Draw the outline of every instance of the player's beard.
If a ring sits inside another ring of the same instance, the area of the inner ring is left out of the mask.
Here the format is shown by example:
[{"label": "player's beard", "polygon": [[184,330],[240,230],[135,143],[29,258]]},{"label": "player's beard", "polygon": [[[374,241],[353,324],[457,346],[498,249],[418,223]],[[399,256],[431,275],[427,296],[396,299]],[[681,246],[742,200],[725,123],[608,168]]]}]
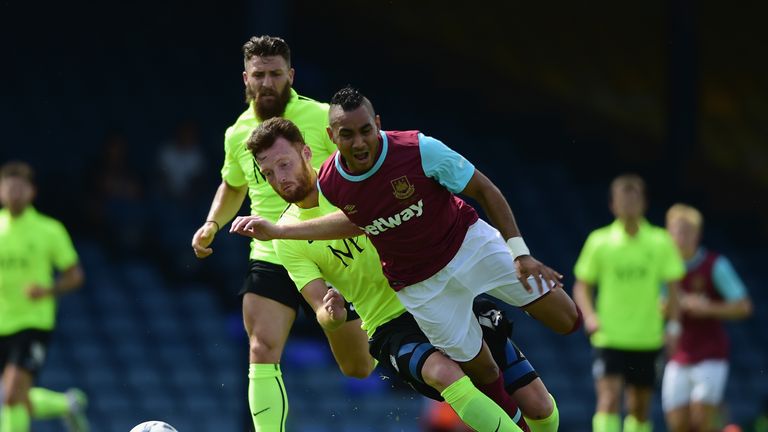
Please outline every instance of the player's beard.
[{"label": "player's beard", "polygon": [[[291,85],[287,83],[281,93],[276,93],[271,90],[266,90],[259,92],[254,92],[250,87],[246,86],[246,102],[254,101],[254,107],[256,115],[260,120],[264,121],[274,117],[282,116],[289,101],[291,96]],[[268,95],[276,96],[271,102],[267,102],[260,97]]]},{"label": "player's beard", "polygon": [[305,199],[311,193],[312,178],[310,168],[308,168],[306,163],[302,163],[302,172],[292,191],[286,192],[279,190],[278,193],[287,203],[296,203]]}]

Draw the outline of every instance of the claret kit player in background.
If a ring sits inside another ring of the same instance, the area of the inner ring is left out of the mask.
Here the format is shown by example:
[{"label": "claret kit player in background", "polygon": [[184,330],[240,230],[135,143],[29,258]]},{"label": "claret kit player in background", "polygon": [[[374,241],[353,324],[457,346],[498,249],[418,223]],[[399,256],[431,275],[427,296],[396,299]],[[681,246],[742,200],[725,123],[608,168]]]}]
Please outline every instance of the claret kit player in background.
[{"label": "claret kit player in background", "polygon": [[668,211],[666,217],[667,229],[677,245],[686,264],[686,274],[681,283],[680,307],[682,332],[665,370],[662,385],[662,402],[669,432],[713,432],[719,429],[716,420],[727,382],[729,343],[723,321],[743,319],[751,315],[752,307],[746,288],[728,259],[719,253],[707,249],[700,244],[703,218],[698,209],[682,204],[675,204]]},{"label": "claret kit player in background", "polygon": [[[243,79],[248,107],[225,133],[225,159],[221,170],[222,181],[214,198],[206,221],[193,236],[192,246],[197,257],[203,258],[213,253],[211,244],[217,231],[237,214],[247,194],[251,200],[251,213],[275,222],[287,205],[272,189],[258,169],[251,153],[246,147],[246,139],[262,121],[275,117],[290,119],[298,126],[313,152],[313,166],[319,166],[336,148],[327,136],[328,106],[299,95],[293,90],[294,70],[291,66],[290,50],[284,39],[262,36],[252,38],[243,45],[244,65]],[[271,242],[254,240],[251,244],[249,272],[241,291],[244,323],[250,342],[249,363],[249,403],[256,432],[284,431],[288,408],[288,402],[280,368],[280,359],[297,311],[303,300],[275,253]],[[360,331],[360,320],[350,315],[351,322],[328,337],[333,352],[343,372],[352,376],[366,376],[374,366],[367,352],[367,341],[364,333]]]},{"label": "claret kit player in background", "polygon": [[[475,385],[494,400],[503,400],[504,380],[488,348],[482,341],[481,329],[472,311],[473,299],[484,292],[522,309],[563,335],[580,327],[579,310],[561,287],[559,274],[530,256],[505,198],[493,184],[464,158],[437,140],[414,131],[406,132],[382,131],[371,102],[354,89],[345,88],[335,94],[331,103],[329,132],[340,151],[321,168],[318,184],[321,194],[342,212],[293,225],[276,226],[265,219],[253,218],[237,226],[237,232],[265,239],[276,238],[317,240],[347,238],[359,235],[362,228],[380,254],[384,274],[400,300],[432,344],[460,364],[465,373],[476,378]],[[479,218],[476,211],[453,193],[462,193],[478,201],[498,230]]]}]

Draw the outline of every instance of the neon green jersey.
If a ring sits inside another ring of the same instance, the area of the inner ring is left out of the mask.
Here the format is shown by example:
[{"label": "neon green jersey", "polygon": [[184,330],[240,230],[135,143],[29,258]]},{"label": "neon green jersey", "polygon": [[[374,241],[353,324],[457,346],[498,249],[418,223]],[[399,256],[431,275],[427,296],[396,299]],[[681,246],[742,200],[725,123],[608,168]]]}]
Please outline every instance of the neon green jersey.
[{"label": "neon green jersey", "polygon": [[35,300],[29,299],[26,294],[27,287],[35,285],[45,288],[52,288],[55,270],[65,270],[78,263],[78,257],[67,231],[60,222],[37,212],[34,208],[29,207],[18,217],[13,219],[7,209],[0,210],[0,337],[26,329],[52,330],[54,326],[56,309],[54,297],[50,296]]},{"label": "neon green jersey", "polygon": [[[317,279],[323,279],[333,285],[349,301],[353,303],[363,322],[362,327],[371,337],[377,327],[401,315],[405,310],[383,274],[378,253],[365,234],[360,236],[341,240],[321,241],[275,240],[275,249],[279,258],[300,291],[310,282]],[[339,210],[320,195],[320,206],[309,209],[302,209],[292,204],[281,218],[278,224],[291,223],[315,218]]]},{"label": "neon green jersey", "polygon": [[[277,195],[259,171],[254,158],[245,145],[253,130],[262,122],[256,117],[252,104],[225,133],[225,156],[221,174],[224,181],[235,187],[247,185],[250,201],[251,214],[260,216],[272,222],[276,222],[288,204]],[[283,117],[295,123],[300,129],[307,144],[312,150],[312,166],[318,168],[336,149],[335,144],[330,139],[326,130],[328,123],[328,105],[298,95],[295,91],[291,89],[291,98],[287,106]],[[273,250],[272,243],[252,240],[250,258],[280,264]]]},{"label": "neon green jersey", "polygon": [[577,279],[597,287],[596,310],[600,324],[600,329],[591,336],[592,345],[599,347],[632,350],[651,350],[663,346],[663,319],[661,309],[661,288],[664,283],[681,279],[685,273],[685,267],[677,249],[667,231],[643,220],[636,235],[632,237],[626,233],[623,223],[617,220],[612,224],[594,231],[588,237],[575,266],[574,272]]}]

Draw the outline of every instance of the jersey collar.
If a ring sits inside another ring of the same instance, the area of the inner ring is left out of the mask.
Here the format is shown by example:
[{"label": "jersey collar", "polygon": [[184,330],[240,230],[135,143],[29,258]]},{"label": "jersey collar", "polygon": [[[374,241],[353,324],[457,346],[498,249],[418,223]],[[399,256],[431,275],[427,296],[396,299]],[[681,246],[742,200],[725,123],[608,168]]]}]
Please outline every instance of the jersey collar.
[{"label": "jersey collar", "polygon": [[692,258],[685,262],[687,270],[689,270],[698,267],[704,260],[706,256],[706,251],[703,246],[699,246]]},{"label": "jersey collar", "polygon": [[625,227],[621,220],[617,219],[611,224],[611,229],[615,235],[619,235],[623,238],[637,238],[644,234],[643,233],[647,231],[651,224],[643,217],[639,222],[638,227],[638,231],[636,235],[632,237],[626,232]]},{"label": "jersey collar", "polygon": [[8,224],[15,223],[19,223],[23,221],[34,217],[37,213],[36,209],[33,206],[29,205],[22,213],[18,218],[12,218],[9,209],[5,208],[0,209],[0,220],[5,220]]},{"label": "jersey collar", "polygon": [[345,179],[352,182],[360,182],[366,180],[378,171],[383,163],[388,152],[388,139],[386,134],[384,131],[380,131],[381,141],[381,149],[378,158],[372,167],[365,173],[358,175],[354,175],[350,173],[342,166],[341,159],[341,154],[337,151],[334,158],[335,163],[335,167],[338,173]]}]

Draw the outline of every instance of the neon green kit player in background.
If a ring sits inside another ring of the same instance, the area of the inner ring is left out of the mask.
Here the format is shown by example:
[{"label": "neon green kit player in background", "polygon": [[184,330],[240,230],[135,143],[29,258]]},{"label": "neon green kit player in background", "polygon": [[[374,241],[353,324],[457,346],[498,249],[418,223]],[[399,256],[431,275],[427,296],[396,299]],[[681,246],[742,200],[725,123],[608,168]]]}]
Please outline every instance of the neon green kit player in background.
[{"label": "neon green kit player in background", "polygon": [[[0,201],[3,207],[0,211],[0,367],[2,371],[2,409],[0,413],[0,432],[29,432],[31,419],[63,418],[70,431],[88,431],[88,425],[83,412],[86,404],[85,395],[76,389],[61,393],[41,388],[32,388],[35,377],[43,365],[49,340],[55,324],[56,306],[55,297],[79,288],[83,281],[83,273],[78,262],[78,257],[66,229],[58,221],[37,212],[31,204],[35,194],[33,170],[25,162],[9,162],[0,169]],[[60,273],[54,278],[55,270]]]},{"label": "neon green kit player in background", "polygon": [[[274,117],[288,118],[296,123],[314,152],[313,165],[318,167],[336,148],[326,133],[329,106],[299,95],[292,88],[295,72],[291,65],[290,49],[283,39],[271,36],[251,37],[243,46],[244,62],[243,81],[249,106],[226,132],[224,165],[221,170],[222,181],[213,200],[206,220],[193,236],[192,247],[197,258],[205,258],[214,252],[210,246],[217,231],[236,215],[248,194],[251,213],[275,222],[288,204],[273,191],[257,167],[253,157],[246,147],[246,141],[252,132],[261,122]],[[255,430],[259,432],[284,432],[288,409],[288,401],[280,367],[281,356],[299,307],[306,305],[275,253],[271,241],[252,240],[251,245],[249,270],[241,290],[243,321],[249,340],[249,405]],[[367,339],[360,329],[359,318],[350,320],[341,330],[327,334],[334,355],[343,373],[352,376],[366,376],[374,365],[367,352]]]},{"label": "neon green kit player in background", "polygon": [[[645,182],[637,175],[621,175],[611,183],[611,209],[616,218],[612,224],[593,231],[586,240],[574,269],[576,280],[573,297],[583,312],[585,330],[589,335],[596,354],[593,369],[597,393],[597,408],[593,420],[593,432],[651,432],[650,414],[651,400],[656,379],[656,362],[665,341],[671,346],[675,344],[680,332],[678,297],[680,282],[685,273],[684,263],[670,235],[662,228],[651,225],[644,217],[646,207]],[[668,282],[669,293],[668,312],[670,319],[665,336],[661,286]],[[619,415],[622,387],[626,384],[627,412],[622,429]],[[595,286],[597,290],[596,300],[593,295]]]}]

